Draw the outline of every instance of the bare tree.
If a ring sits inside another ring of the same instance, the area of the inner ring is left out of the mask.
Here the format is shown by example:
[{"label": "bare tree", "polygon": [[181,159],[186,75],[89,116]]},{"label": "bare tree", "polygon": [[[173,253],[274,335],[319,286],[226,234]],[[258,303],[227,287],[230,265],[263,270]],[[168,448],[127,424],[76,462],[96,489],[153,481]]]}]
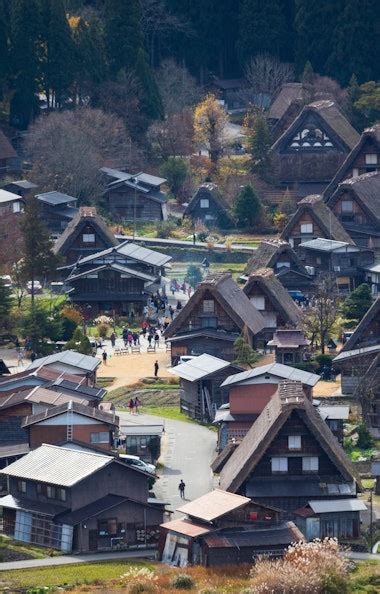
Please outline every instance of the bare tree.
[{"label": "bare tree", "polygon": [[170,115],[174,113],[180,112],[187,107],[192,106],[201,98],[201,91],[194,78],[189,73],[187,69],[178,65],[173,59],[168,59],[163,61],[157,72],[157,83],[164,106],[165,114]]},{"label": "bare tree", "polygon": [[19,256],[23,242],[23,238],[20,226],[22,215],[11,213],[5,214],[0,217],[0,242],[1,246],[0,255],[0,269],[1,273],[11,274],[12,268],[20,257]]},{"label": "bare tree", "polygon": [[294,80],[294,73],[293,68],[290,64],[281,62],[275,58],[265,54],[255,56],[250,60],[245,69],[245,76],[248,82],[248,87],[240,91],[241,98],[247,103],[252,103],[261,108],[266,108],[271,100],[284,83]]},{"label": "bare tree", "polygon": [[313,344],[319,343],[322,354],[323,353],[330,338],[333,327],[337,320],[339,308],[339,298],[334,277],[328,275],[324,276],[321,275],[318,279],[318,284],[313,298],[310,303],[309,307],[305,310],[303,318],[303,328],[306,334]]},{"label": "bare tree", "polygon": [[133,147],[122,120],[98,109],[79,108],[74,110],[51,114],[45,117],[40,117],[31,128],[26,143],[26,149],[32,163],[31,177],[39,186],[40,190],[58,190],[77,197],[80,202],[91,201],[99,196],[103,187],[100,168],[106,165],[117,168],[133,166]]},{"label": "bare tree", "polygon": [[171,156],[187,156],[192,154],[193,150],[193,115],[191,110],[186,109],[181,112],[172,114],[164,121],[156,122],[149,127],[148,134],[148,139],[151,145],[153,152],[165,160]]}]

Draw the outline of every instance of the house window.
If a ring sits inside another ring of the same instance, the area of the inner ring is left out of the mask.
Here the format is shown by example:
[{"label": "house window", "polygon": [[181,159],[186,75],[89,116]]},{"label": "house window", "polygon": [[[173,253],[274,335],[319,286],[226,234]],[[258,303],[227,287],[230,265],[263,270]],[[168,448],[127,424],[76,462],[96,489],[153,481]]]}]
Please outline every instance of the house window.
[{"label": "house window", "polygon": [[[117,535],[118,531],[118,526],[117,518],[111,518],[107,519],[98,521],[98,528],[99,536]],[[119,526],[122,526],[121,523]]]},{"label": "house window", "polygon": [[359,175],[359,169],[357,168],[353,168],[352,173],[352,177],[358,177]]},{"label": "house window", "polygon": [[277,269],[282,268],[290,268],[290,262],[284,261],[278,261],[280,262],[276,262],[276,267]]},{"label": "house window", "polygon": [[318,472],[319,468],[319,461],[318,457],[314,456],[307,456],[302,458],[302,468],[303,472],[309,473],[312,472]]},{"label": "house window", "polygon": [[343,213],[352,213],[353,211],[353,202],[350,200],[342,200],[341,207],[342,214]]},{"label": "house window", "polygon": [[109,443],[109,433],[107,432],[99,432],[95,433],[91,433],[90,436],[90,442],[93,443]]},{"label": "house window", "polygon": [[62,501],[66,501],[66,489],[62,488],[60,488],[58,493],[59,497],[58,498]]},{"label": "house window", "polygon": [[293,436],[288,436],[288,449],[291,450],[300,450],[301,448],[301,436],[297,435]]},{"label": "house window", "polygon": [[83,243],[95,243],[95,234],[93,233],[84,233],[82,237],[83,241]]},{"label": "house window", "polygon": [[257,309],[261,311],[265,310],[265,297],[263,296],[252,296],[250,300]]},{"label": "house window", "polygon": [[203,303],[203,313],[214,313],[215,309],[215,304],[214,300],[204,300]]},{"label": "house window", "polygon": [[201,199],[200,202],[200,207],[204,209],[209,208],[209,199]]},{"label": "house window", "polygon": [[365,164],[368,165],[377,165],[378,161],[378,157],[377,154],[366,154],[365,157]]},{"label": "house window", "polygon": [[17,483],[17,490],[21,493],[26,493],[26,481],[20,480]]},{"label": "house window", "polygon": [[272,457],[271,461],[271,465],[272,473],[286,473],[288,470],[288,458],[286,457]]},{"label": "house window", "polygon": [[300,228],[301,232],[301,234],[312,234],[313,232],[313,225],[312,223],[308,223],[306,224],[301,224]]},{"label": "house window", "polygon": [[19,202],[14,202],[12,205],[13,209],[13,213],[17,213],[21,211],[21,206]]},{"label": "house window", "polygon": [[214,317],[207,317],[201,319],[201,324],[202,328],[217,328],[217,319]]}]

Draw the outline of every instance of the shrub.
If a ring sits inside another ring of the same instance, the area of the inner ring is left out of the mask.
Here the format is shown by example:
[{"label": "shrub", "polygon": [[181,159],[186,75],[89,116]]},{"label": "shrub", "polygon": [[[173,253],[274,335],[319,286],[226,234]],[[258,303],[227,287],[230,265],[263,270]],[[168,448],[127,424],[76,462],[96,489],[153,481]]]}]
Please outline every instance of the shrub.
[{"label": "shrub", "polygon": [[186,574],[177,574],[171,581],[171,586],[175,588],[185,590],[189,590],[193,588],[195,584],[194,580],[193,579],[190,575]]},{"label": "shrub", "polygon": [[358,434],[357,447],[361,449],[367,449],[371,448],[374,444],[374,442],[365,423],[361,423],[358,428],[357,432]]},{"label": "shrub", "polygon": [[176,224],[174,222],[170,221],[161,221],[156,224],[157,233],[157,238],[164,239],[165,239],[169,238],[175,229],[176,228]]},{"label": "shrub", "polygon": [[107,336],[109,329],[109,325],[104,323],[102,323],[98,325],[98,333],[100,337],[100,338],[105,339]]}]

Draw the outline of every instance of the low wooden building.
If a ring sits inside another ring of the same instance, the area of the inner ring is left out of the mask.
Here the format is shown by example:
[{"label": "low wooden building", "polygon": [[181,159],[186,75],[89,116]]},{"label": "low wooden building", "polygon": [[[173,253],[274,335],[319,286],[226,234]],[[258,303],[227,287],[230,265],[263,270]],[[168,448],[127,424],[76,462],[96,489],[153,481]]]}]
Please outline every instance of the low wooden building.
[{"label": "low wooden building", "polygon": [[28,197],[35,191],[38,186],[32,182],[23,178],[22,180],[16,180],[8,183],[4,185],[2,189],[18,195],[24,198]]},{"label": "low wooden building", "polygon": [[298,325],[302,316],[301,311],[282,284],[275,275],[273,270],[269,268],[266,268],[257,270],[250,275],[243,289],[244,292],[264,318],[266,326],[263,332],[267,340],[271,340],[275,331],[279,328],[284,327],[294,327]]},{"label": "low wooden building", "polygon": [[9,139],[7,138],[2,130],[0,130],[0,177],[5,177],[8,173],[16,170],[19,168],[18,163],[18,156]]},{"label": "low wooden building", "polygon": [[344,180],[375,171],[378,171],[380,166],[380,124],[378,123],[363,131],[358,142],[349,154],[324,192],[324,199],[328,201],[338,187]]},{"label": "low wooden building", "polygon": [[[361,487],[360,480],[351,462],[325,422],[302,389],[302,382],[288,380],[281,382],[278,389],[240,444],[234,451],[220,473],[220,488],[242,495],[282,510],[284,517],[299,522],[298,510],[309,506],[316,515],[312,527],[306,529],[309,538],[335,537],[341,540],[354,540],[360,536],[360,512],[366,509],[365,504],[358,501],[357,494]],[[319,505],[314,507],[316,500]]]},{"label": "low wooden building", "polygon": [[204,354],[171,368],[171,373],[180,378],[180,407],[182,412],[202,422],[209,422],[214,420],[216,409],[220,406],[225,403],[220,387],[224,380],[233,374],[243,371],[241,367],[208,354]]},{"label": "low wooden building", "polygon": [[17,214],[23,212],[24,208],[24,202],[23,198],[16,194],[12,192],[8,191],[4,189],[0,189],[0,219],[10,214]]},{"label": "low wooden building", "polygon": [[296,253],[289,243],[283,240],[266,240],[261,242],[254,254],[248,262],[243,277],[246,281],[248,276],[263,268],[272,268],[275,275],[284,287],[289,290],[300,290],[307,293],[312,287],[312,278]]},{"label": "low wooden building", "polygon": [[62,373],[66,373],[81,377],[86,380],[86,383],[91,386],[94,386],[96,382],[96,371],[99,366],[101,361],[95,357],[84,355],[75,351],[67,350],[69,351],[61,351],[48,356],[35,359],[26,370],[30,372],[41,367],[50,368],[50,367]]},{"label": "low wooden building", "polygon": [[251,346],[261,348],[265,345],[260,333],[266,325],[263,317],[233,280],[230,273],[221,273],[208,276],[204,281],[200,283],[188,302],[180,311],[165,331],[165,339],[171,343],[171,350],[172,364],[176,363],[181,355],[200,355],[204,353],[220,357],[228,361],[235,359],[234,345],[235,340],[244,332],[248,342]]},{"label": "low wooden building", "polygon": [[292,188],[296,186],[303,191],[303,195],[316,194],[321,193],[332,179],[343,162],[359,140],[359,135],[337,106],[332,100],[319,100],[305,106],[299,114],[273,145],[270,152],[274,176],[280,186]]},{"label": "low wooden building", "polygon": [[116,221],[160,221],[167,219],[167,205],[166,207],[167,196],[161,190],[161,186],[166,183],[166,179],[141,172],[135,175],[121,171],[107,168],[100,169],[107,177],[110,180],[103,195],[107,205],[107,209]]},{"label": "low wooden building", "polygon": [[339,184],[336,190],[329,200],[328,205],[335,215],[352,238],[359,247],[380,250],[380,172],[372,172],[348,179]]},{"label": "low wooden building", "polygon": [[51,191],[35,195],[40,204],[41,214],[45,223],[54,235],[60,235],[67,226],[69,222],[73,220],[78,211],[76,207],[77,203],[77,198],[68,195],[57,191]]},{"label": "low wooden building", "polygon": [[0,471],[9,479],[9,494],[0,499],[2,511],[4,533],[21,542],[60,550],[66,553],[72,552],[105,551],[117,548],[155,546],[158,539],[159,527],[163,520],[163,504],[150,499],[148,492],[152,475],[122,462],[113,456],[83,450],[44,444],[17,461]]},{"label": "low wooden building", "polygon": [[302,330],[292,329],[278,329],[274,335],[272,340],[268,342],[267,347],[274,352],[275,362],[280,364],[292,366],[296,364],[304,363],[306,351],[310,344],[310,340],[306,339]]},{"label": "low wooden building", "polygon": [[184,212],[184,217],[190,217],[194,224],[200,221],[209,227],[227,228],[233,226],[233,218],[231,213],[231,209],[227,203],[223,198],[216,184],[212,183],[205,183],[200,185],[187,206]]},{"label": "low wooden building", "polygon": [[97,211],[95,207],[81,207],[75,216],[67,226],[65,230],[55,243],[53,249],[54,253],[64,259],[66,264],[76,263],[79,259],[118,245],[120,244]]}]

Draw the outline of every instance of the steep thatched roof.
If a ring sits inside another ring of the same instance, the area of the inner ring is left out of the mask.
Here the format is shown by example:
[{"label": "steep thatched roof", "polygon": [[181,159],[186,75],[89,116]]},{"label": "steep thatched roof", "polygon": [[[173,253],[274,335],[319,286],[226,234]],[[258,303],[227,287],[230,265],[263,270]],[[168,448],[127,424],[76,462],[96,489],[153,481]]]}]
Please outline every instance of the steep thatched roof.
[{"label": "steep thatched roof", "polygon": [[282,284],[276,277],[272,269],[268,268],[263,268],[257,270],[250,275],[246,284],[243,289],[244,293],[249,297],[251,296],[253,287],[258,286],[259,288],[271,302],[274,307],[282,317],[285,322],[296,326],[300,321],[302,316],[301,311]]},{"label": "steep thatched roof", "polygon": [[248,262],[244,274],[246,275],[250,275],[260,269],[265,268],[273,268],[279,256],[284,253],[288,255],[290,260],[294,263],[295,267],[301,274],[308,275],[307,271],[298,256],[289,243],[281,239],[279,240],[266,240],[261,242],[253,255]]},{"label": "steep thatched roof", "polygon": [[223,197],[220,192],[217,185],[213,183],[205,183],[201,184],[191,199],[184,212],[184,215],[191,215],[198,205],[200,200],[206,198],[211,198],[220,209],[232,220],[231,210],[229,205]]},{"label": "steep thatched roof", "polygon": [[316,222],[323,232],[326,239],[330,239],[338,241],[342,241],[350,244],[354,244],[352,239],[329,207],[325,203],[322,195],[308,195],[298,203],[298,208],[296,212],[287,224],[281,234],[281,238],[288,240],[294,226],[300,219],[305,212],[309,213],[312,219]]},{"label": "steep thatched roof", "polygon": [[[360,346],[361,340],[365,335],[367,329],[370,323],[376,318],[380,318],[380,297],[377,297],[373,304],[362,319],[350,338],[344,345],[341,352],[345,352],[350,351],[356,349]],[[380,343],[380,334],[377,338],[378,345]]]},{"label": "steep thatched roof", "polygon": [[75,217],[68,225],[62,234],[55,243],[53,249],[54,253],[64,256],[67,251],[82,231],[83,227],[90,222],[91,226],[95,228],[96,233],[98,233],[104,242],[106,248],[118,245],[119,243],[104,221],[97,212],[96,207],[81,207]]},{"label": "steep thatched roof", "polygon": [[210,293],[217,303],[218,302],[227,314],[235,323],[241,331],[246,327],[250,331],[252,335],[258,334],[265,326],[265,321],[263,317],[233,280],[230,273],[221,273],[208,276],[204,281],[199,284],[196,290],[189,300],[165,331],[166,338],[171,337],[180,332],[182,327],[189,317],[194,309],[204,296],[206,292]]},{"label": "steep thatched roof", "polygon": [[0,130],[0,159],[3,160],[12,159],[17,157],[17,154],[8,138],[7,138],[2,130]]},{"label": "steep thatched roof", "polygon": [[220,474],[220,488],[234,492],[238,491],[244,482],[250,475],[258,464],[286,421],[294,411],[299,415],[334,464],[345,479],[350,481],[355,480],[360,487],[360,480],[351,462],[325,422],[303,391],[301,382],[297,381],[285,380],[279,384],[278,391],[272,398],[225,465]]},{"label": "steep thatched roof", "polygon": [[274,100],[269,110],[268,117],[270,119],[276,120],[280,120],[284,115],[289,107],[292,103],[296,102],[300,103],[302,101],[303,97],[302,83],[290,82],[282,85],[280,90]]},{"label": "steep thatched roof", "polygon": [[338,187],[327,203],[331,207],[336,203],[342,193],[347,192],[352,193],[359,204],[360,204],[370,217],[375,217],[377,225],[380,225],[380,172],[375,171],[348,179],[339,184]]}]

